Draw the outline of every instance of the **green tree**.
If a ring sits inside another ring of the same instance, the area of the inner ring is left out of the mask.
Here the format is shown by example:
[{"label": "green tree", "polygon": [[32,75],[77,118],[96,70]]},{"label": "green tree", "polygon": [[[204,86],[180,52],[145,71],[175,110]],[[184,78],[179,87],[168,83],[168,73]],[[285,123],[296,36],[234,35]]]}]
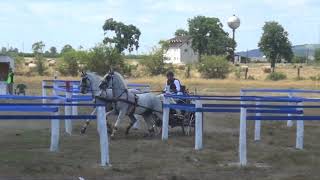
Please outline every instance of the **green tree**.
[{"label": "green tree", "polygon": [[84,60],[83,58],[87,57],[82,53],[86,53],[85,52],[75,51],[68,51],[64,53],[63,53],[58,65],[58,69],[61,74],[66,75],[77,76],[79,71],[79,62]]},{"label": "green tree", "polygon": [[178,36],[185,36],[189,34],[189,32],[183,29],[177,29],[174,35],[177,37]]},{"label": "green tree", "polygon": [[315,51],[314,57],[316,62],[318,62],[319,64],[320,60],[320,48],[317,48]]},{"label": "green tree", "polygon": [[34,43],[32,46],[33,53],[34,53],[37,66],[36,71],[37,69],[38,74],[42,76],[43,75],[45,74],[47,67],[45,65],[45,61],[43,55],[43,53],[45,45],[42,41],[41,41]]},{"label": "green tree", "polygon": [[200,72],[203,77],[208,78],[217,78],[222,79],[226,78],[230,71],[230,66],[225,56],[203,56],[201,62],[198,67],[198,71]]},{"label": "green tree", "polygon": [[74,51],[73,47],[70,45],[68,44],[64,46],[61,50],[61,54],[63,54],[67,52]]},{"label": "green tree", "polygon": [[39,54],[43,54],[44,49],[45,45],[43,42],[44,41],[37,41],[39,42],[35,42],[32,46],[33,53],[36,55]]},{"label": "green tree", "polygon": [[107,46],[103,44],[100,44],[90,50],[88,54],[88,58],[85,58],[84,61],[81,61],[82,64],[84,64],[84,69],[96,72],[101,75],[105,75],[108,71],[112,69],[123,73],[126,73],[127,68],[124,59],[123,55],[119,53],[117,49]]},{"label": "green tree", "polygon": [[269,21],[271,22],[266,22],[263,28],[263,33],[259,42],[258,45],[261,50],[266,56],[270,61],[272,70],[272,72],[274,72],[276,63],[282,61],[280,60],[284,59],[288,62],[291,62],[293,57],[292,47],[291,43],[288,38],[288,33],[279,23],[274,21]]},{"label": "green tree", "polygon": [[141,33],[139,29],[136,26],[132,25],[125,25],[124,23],[115,21],[111,18],[106,20],[103,26],[103,29],[106,36],[111,30],[115,35],[113,38],[107,36],[104,38],[103,42],[106,44],[113,45],[117,49],[119,53],[121,53],[126,49],[130,52],[131,52],[135,49],[137,50],[139,47],[139,40]]},{"label": "green tree", "polygon": [[56,57],[58,55],[57,50],[57,48],[53,46],[52,47],[51,46],[49,50],[50,52],[50,56],[52,57]]},{"label": "green tree", "polygon": [[169,41],[161,40],[160,39],[159,44],[160,46],[163,51],[167,51],[170,45]]},{"label": "green tree", "polygon": [[197,52],[198,52],[200,57],[203,55],[227,55],[234,45],[233,39],[229,38],[229,37],[228,33],[223,30],[223,26],[219,19],[218,18],[201,16],[197,16],[192,19],[188,19],[189,29],[189,34],[192,38],[193,39],[192,44],[192,48]]},{"label": "green tree", "polygon": [[6,47],[2,47],[1,50],[2,55],[3,54],[7,53],[7,48]]},{"label": "green tree", "polygon": [[159,75],[165,73],[166,71],[163,54],[163,49],[161,48],[155,48],[150,54],[150,55],[140,61],[140,64],[144,66],[145,67],[147,72],[151,75]]}]

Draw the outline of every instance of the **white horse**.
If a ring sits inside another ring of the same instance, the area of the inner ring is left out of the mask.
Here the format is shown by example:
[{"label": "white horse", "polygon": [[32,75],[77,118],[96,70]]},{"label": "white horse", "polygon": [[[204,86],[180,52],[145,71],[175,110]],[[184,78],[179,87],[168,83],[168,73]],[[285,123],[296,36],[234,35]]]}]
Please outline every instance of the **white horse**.
[{"label": "white horse", "polygon": [[[85,73],[81,73],[83,74],[81,76],[82,78],[80,82],[80,91],[82,94],[86,94],[89,92],[91,92],[94,100],[96,98],[94,97],[100,96],[102,92],[99,87],[100,84],[103,78],[96,73],[94,72],[89,72]],[[88,119],[81,129],[81,134],[83,134],[85,133],[87,128],[90,123],[90,119],[89,121]],[[110,102],[111,103],[107,103],[106,110],[107,112],[111,109],[112,103]],[[140,93],[142,92],[135,89],[129,89],[130,92],[135,93]],[[142,117],[138,115],[134,115],[134,118],[139,121],[141,121]],[[108,89],[105,93],[111,95],[112,93],[112,89]],[[97,111],[95,110],[90,114],[93,114]],[[110,127],[109,124],[108,122],[108,126]]]},{"label": "white horse", "polygon": [[[130,125],[127,128],[126,134],[135,122],[135,120],[132,115],[137,114],[142,115],[146,122],[150,133],[155,132],[152,126],[153,118],[157,118],[162,119],[162,106],[161,95],[156,95],[151,93],[135,94],[129,91],[125,81],[121,74],[117,72],[111,72],[105,76],[102,81],[100,86],[99,86],[102,91],[106,92],[106,99],[116,102],[114,110],[107,113],[108,114],[114,113],[117,108],[119,111],[119,115],[115,124],[113,130],[112,136],[114,136],[122,119],[123,119],[125,115],[128,115],[131,121]],[[108,94],[108,89],[112,89],[112,94]]]}]

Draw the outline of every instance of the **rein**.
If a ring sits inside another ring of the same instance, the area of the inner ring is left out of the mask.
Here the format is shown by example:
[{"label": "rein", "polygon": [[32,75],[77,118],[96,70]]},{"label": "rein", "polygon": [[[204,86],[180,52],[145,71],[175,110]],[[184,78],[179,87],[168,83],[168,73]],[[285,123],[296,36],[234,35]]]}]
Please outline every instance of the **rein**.
[{"label": "rein", "polygon": [[162,113],[164,112],[160,111],[144,106],[138,104],[128,100],[119,98],[118,99],[112,98],[111,99],[99,96],[96,96],[94,97],[98,99],[106,102],[110,102],[115,103],[119,101],[127,103],[131,105],[136,105],[138,107],[146,109],[154,112]]}]

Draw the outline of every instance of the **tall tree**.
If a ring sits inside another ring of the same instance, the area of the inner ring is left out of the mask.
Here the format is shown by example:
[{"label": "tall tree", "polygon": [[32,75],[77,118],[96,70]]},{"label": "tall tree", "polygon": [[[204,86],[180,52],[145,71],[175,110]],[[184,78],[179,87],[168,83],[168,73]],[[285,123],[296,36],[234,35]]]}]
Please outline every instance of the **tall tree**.
[{"label": "tall tree", "polygon": [[288,62],[291,62],[293,55],[292,46],[290,41],[288,37],[288,33],[279,23],[274,21],[269,21],[271,22],[266,22],[264,26],[263,27],[263,33],[261,37],[260,41],[258,44],[259,47],[266,57],[270,60],[272,70],[274,73],[276,63],[282,61],[280,60],[284,59]]},{"label": "tall tree", "polygon": [[50,55],[54,57],[55,55],[56,57],[58,53],[57,52],[57,48],[53,46],[51,47],[50,47],[49,51],[50,49]]},{"label": "tall tree", "polygon": [[[109,44],[114,45],[114,46],[118,51],[120,53],[124,51],[126,49],[130,52],[131,52],[135,49],[137,50],[139,47],[139,40],[141,33],[139,29],[136,26],[132,25],[125,25],[124,23],[115,21],[111,18],[106,20],[103,26],[104,33],[106,37],[105,37],[103,41],[105,44]],[[109,37],[107,36],[108,32],[112,32],[116,35],[113,37]]]},{"label": "tall tree", "polygon": [[193,41],[192,42],[192,47],[195,51],[199,53],[200,57],[205,54],[206,55],[226,55],[232,48],[234,44],[228,33],[223,30],[223,26],[219,19],[218,18],[201,16],[197,16],[192,19],[188,19],[189,29],[189,35],[192,36]]},{"label": "tall tree", "polygon": [[183,29],[177,29],[174,35],[177,37],[178,36],[185,36],[189,34],[189,32]]},{"label": "tall tree", "polygon": [[320,48],[316,48],[318,49],[315,49],[315,54],[314,55],[315,61],[319,63],[320,61]]},{"label": "tall tree", "polygon": [[67,44],[61,49],[61,54],[68,53],[66,52],[74,51],[73,47],[71,45]]},{"label": "tall tree", "polygon": [[37,41],[39,42],[35,42],[32,46],[33,53],[36,55],[37,54],[42,54],[44,50],[45,44],[44,45],[43,41]]}]

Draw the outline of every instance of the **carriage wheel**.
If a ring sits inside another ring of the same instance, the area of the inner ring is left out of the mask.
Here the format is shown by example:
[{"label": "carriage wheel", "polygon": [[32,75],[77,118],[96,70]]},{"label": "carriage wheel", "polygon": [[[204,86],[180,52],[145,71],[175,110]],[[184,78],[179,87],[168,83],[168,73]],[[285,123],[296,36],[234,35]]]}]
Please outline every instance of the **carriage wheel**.
[{"label": "carriage wheel", "polygon": [[155,136],[161,135],[162,131],[162,120],[160,119],[155,115],[154,116],[152,119],[152,127],[154,131]]},{"label": "carriage wheel", "polygon": [[190,113],[186,123],[186,126],[187,130],[186,131],[186,135],[190,136],[194,136],[195,132],[195,113],[193,112],[191,113]]}]

